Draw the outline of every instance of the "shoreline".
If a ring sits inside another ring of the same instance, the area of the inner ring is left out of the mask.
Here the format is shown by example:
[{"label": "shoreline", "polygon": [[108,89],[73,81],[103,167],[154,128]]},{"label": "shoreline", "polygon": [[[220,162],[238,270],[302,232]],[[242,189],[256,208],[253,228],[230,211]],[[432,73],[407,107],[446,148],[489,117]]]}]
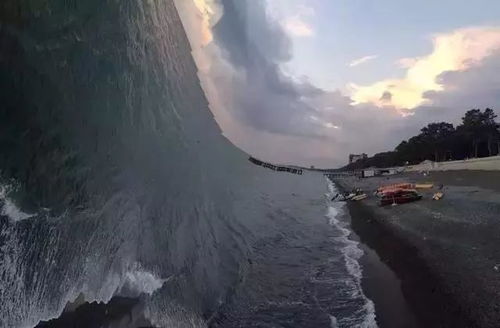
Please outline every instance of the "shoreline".
[{"label": "shoreline", "polygon": [[363,255],[359,261],[363,271],[361,282],[361,287],[366,297],[373,302],[375,309],[376,321],[379,328],[412,328],[425,327],[416,315],[405,297],[401,287],[401,281],[395,273],[378,255],[375,251],[365,244],[360,241],[360,247],[363,251]]},{"label": "shoreline", "polygon": [[[366,297],[374,303],[377,325],[382,328],[453,327],[497,327],[500,311],[495,311],[500,300],[500,271],[493,269],[500,260],[500,225],[498,219],[500,202],[500,172],[459,172],[445,173],[441,172],[424,176],[418,173],[404,174],[387,177],[360,179],[345,179],[333,181],[339,191],[361,188],[370,196],[361,202],[347,202],[345,212],[349,215],[352,238],[357,241],[364,254],[358,261],[363,270],[361,285]],[[115,304],[112,317],[108,316],[109,304],[86,304],[76,310],[50,322],[41,323],[40,327],[62,327],[71,322],[77,322],[79,315],[87,316],[85,309],[104,325],[139,323],[149,325],[140,314],[140,304],[130,300]],[[444,185],[445,197],[440,201],[429,200],[434,191],[422,191],[425,197],[421,201],[392,207],[379,207],[371,191],[379,185],[403,182],[421,182],[430,181]]]},{"label": "shoreline", "polygon": [[[500,320],[500,311],[497,305],[500,300],[500,270],[496,263],[500,263],[500,225],[497,220],[500,209],[500,172],[486,171],[455,171],[451,172],[432,172],[425,176],[418,173],[407,173],[393,176],[362,179],[333,179],[339,190],[363,189],[369,196],[365,201],[348,203],[352,229],[359,237],[361,242],[375,251],[382,261],[388,265],[401,281],[401,288],[405,298],[422,327],[497,327]],[[430,200],[435,190],[421,191],[424,197],[421,201],[396,206],[378,207],[376,198],[371,194],[378,186],[403,182],[433,182],[437,185],[443,185],[444,198],[439,201]],[[380,306],[375,301],[376,310],[380,310]],[[383,287],[378,291],[384,293]]]},{"label": "shoreline", "polygon": [[[348,207],[351,218],[351,229],[359,236],[361,243],[378,256],[380,260],[390,269],[390,273],[394,274],[399,281],[400,291],[409,307],[411,315],[415,317],[417,327],[473,327],[469,324],[465,324],[471,320],[462,317],[459,308],[446,292],[440,279],[428,266],[418,253],[418,250],[406,241],[387,229],[375,219],[371,209],[359,203],[350,203]],[[363,273],[362,285],[367,296],[374,302],[378,321],[380,328],[399,327],[393,323],[394,317],[398,318],[400,314],[394,313],[390,306],[394,301],[391,295],[387,295],[387,286],[377,279],[369,281],[370,269],[366,270],[366,260],[362,258]]]}]

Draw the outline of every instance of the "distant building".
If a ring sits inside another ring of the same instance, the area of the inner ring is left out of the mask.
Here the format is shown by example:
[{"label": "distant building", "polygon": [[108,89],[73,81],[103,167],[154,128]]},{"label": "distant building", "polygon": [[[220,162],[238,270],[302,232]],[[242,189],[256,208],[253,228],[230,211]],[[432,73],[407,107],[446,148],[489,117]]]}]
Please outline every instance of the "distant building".
[{"label": "distant building", "polygon": [[367,159],[368,157],[366,153],[361,153],[363,154],[350,154],[349,157],[349,164],[357,162],[357,161]]}]

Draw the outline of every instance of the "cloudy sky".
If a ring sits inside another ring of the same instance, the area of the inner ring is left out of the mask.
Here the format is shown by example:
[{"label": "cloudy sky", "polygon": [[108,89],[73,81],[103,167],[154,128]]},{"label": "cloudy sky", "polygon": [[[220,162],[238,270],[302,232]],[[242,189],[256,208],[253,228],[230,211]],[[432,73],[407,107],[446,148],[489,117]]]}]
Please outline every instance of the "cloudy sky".
[{"label": "cloudy sky", "polygon": [[416,134],[423,125],[436,121],[458,122],[467,109],[489,107],[500,110],[500,0],[459,1],[455,0],[378,0],[175,0],[193,49],[193,56],[198,66],[200,79],[214,114],[225,135],[239,147],[253,155],[272,162],[335,167],[345,164],[349,153],[365,152],[369,154],[393,149],[401,140]]}]

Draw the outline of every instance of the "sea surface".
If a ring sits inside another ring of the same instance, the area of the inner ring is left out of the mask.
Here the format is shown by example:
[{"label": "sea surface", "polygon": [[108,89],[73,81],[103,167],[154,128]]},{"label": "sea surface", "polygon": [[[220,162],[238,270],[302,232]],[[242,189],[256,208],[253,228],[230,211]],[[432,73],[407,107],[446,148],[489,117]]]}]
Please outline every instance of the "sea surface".
[{"label": "sea surface", "polygon": [[199,83],[189,44],[172,0],[51,0],[2,0],[0,12],[0,327],[33,327],[41,321],[59,317],[68,304],[77,300],[107,302],[118,296],[139,300],[141,314],[155,327],[376,327],[374,306],[361,289],[362,272],[358,261],[363,253],[355,240],[350,238],[349,217],[343,204],[328,201],[337,191],[320,173],[308,172],[301,176],[256,166],[224,137],[211,113]]}]

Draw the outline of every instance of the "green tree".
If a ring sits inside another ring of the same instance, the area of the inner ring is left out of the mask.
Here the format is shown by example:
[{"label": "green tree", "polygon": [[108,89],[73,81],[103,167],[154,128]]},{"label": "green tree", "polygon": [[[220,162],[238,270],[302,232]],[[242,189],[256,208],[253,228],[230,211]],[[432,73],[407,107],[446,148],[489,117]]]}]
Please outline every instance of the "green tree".
[{"label": "green tree", "polygon": [[482,116],[482,123],[483,127],[482,131],[486,136],[488,152],[488,155],[491,156],[493,155],[493,146],[496,142],[498,146],[499,134],[498,127],[499,129],[499,124],[497,124],[495,120],[497,116],[492,109],[486,108]]},{"label": "green tree", "polygon": [[[432,159],[438,161],[447,158],[449,153],[456,159],[463,159],[467,157],[492,156],[495,152],[500,155],[500,125],[495,120],[497,116],[492,109],[487,108],[483,111],[476,109],[472,109],[466,112],[462,120],[462,124],[455,129],[452,124],[444,122],[432,123],[421,129],[420,134],[400,143],[393,151],[380,153],[347,166],[343,169],[360,169],[373,166],[376,167],[386,167],[407,164],[405,163],[415,164],[427,159]],[[493,147],[496,143],[497,147]]]},{"label": "green tree", "polygon": [[438,161],[444,157],[449,149],[450,139],[455,134],[455,129],[453,125],[449,123],[443,122],[438,123],[430,123],[425,127],[421,129],[421,133],[420,135],[424,143],[428,145],[429,149],[433,153],[434,157],[434,161]]},{"label": "green tree", "polygon": [[458,131],[467,138],[471,142],[472,148],[472,157],[478,157],[478,148],[480,143],[482,139],[483,133],[482,129],[484,124],[482,124],[484,116],[480,109],[473,109],[468,111],[467,111],[462,119],[462,125],[458,126]]},{"label": "green tree", "polygon": [[397,146],[395,150],[398,155],[399,160],[401,165],[405,165],[407,161],[411,164],[415,164],[429,158],[429,154],[428,147],[421,134],[411,138],[407,141],[403,141]]}]

